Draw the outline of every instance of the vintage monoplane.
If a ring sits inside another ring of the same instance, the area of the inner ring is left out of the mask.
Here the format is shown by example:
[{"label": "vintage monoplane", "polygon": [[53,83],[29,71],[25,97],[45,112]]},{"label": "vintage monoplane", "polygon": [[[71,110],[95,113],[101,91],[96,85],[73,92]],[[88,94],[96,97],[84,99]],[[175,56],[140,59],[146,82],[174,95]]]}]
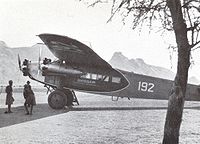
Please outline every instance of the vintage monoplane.
[{"label": "vintage monoplane", "polygon": [[[73,90],[83,91],[88,92],[101,94],[105,95],[116,96],[116,101],[120,97],[136,98],[155,99],[160,99],[167,100],[173,86],[173,81],[149,76],[142,75],[115,69],[109,64],[100,57],[90,48],[86,45],[74,39],[64,36],[52,34],[40,34],[39,37],[54,55],[58,59],[52,62],[51,59],[45,58],[41,64],[41,56],[39,59],[38,63],[33,63],[29,60],[25,59],[22,65],[19,56],[18,57],[19,67],[22,72],[24,76],[28,76],[32,79],[41,83],[45,85],[48,89],[52,88],[54,91],[51,92],[48,97],[48,104],[54,109],[60,109],[66,106],[70,106],[74,101],[78,103],[78,101]],[[186,100],[200,101],[200,86],[188,84],[187,89],[186,96]],[[38,75],[42,76],[39,79]]]},{"label": "vintage monoplane", "polygon": [[[28,76],[32,79],[41,83],[48,87],[55,89],[50,94],[48,98],[48,102],[51,107],[55,109],[59,109],[64,107],[66,105],[70,106],[75,99],[78,102],[73,90],[85,91],[90,92],[109,92],[118,91],[126,88],[129,84],[128,80],[124,76],[121,72],[113,68],[105,61],[100,57],[91,49],[86,45],[74,39],[70,38],[66,36],[62,36],[53,34],[40,34],[39,36],[44,43],[54,55],[58,59],[52,62],[51,59],[45,58],[42,63],[40,63],[41,59],[40,57],[38,64],[25,59],[21,65],[20,58],[18,54],[18,60],[20,69],[23,73],[24,76]],[[35,74],[37,73],[41,74],[44,78],[43,80],[39,79]]]}]

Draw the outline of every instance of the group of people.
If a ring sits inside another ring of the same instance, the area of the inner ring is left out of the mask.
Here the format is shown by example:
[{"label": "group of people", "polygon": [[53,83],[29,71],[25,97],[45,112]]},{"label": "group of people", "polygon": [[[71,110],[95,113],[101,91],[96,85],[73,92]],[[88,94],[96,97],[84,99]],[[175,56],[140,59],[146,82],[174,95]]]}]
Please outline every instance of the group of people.
[{"label": "group of people", "polygon": [[[35,104],[36,106],[35,96],[30,84],[30,81],[26,81],[28,82],[24,85],[23,94],[25,100],[24,105],[26,113],[26,115],[32,115],[33,107]],[[13,81],[11,80],[9,80],[9,84],[8,87],[7,85],[5,90],[6,94],[6,105],[8,105],[8,107],[7,111],[4,112],[6,113],[12,113],[11,109],[11,105],[12,105],[14,101],[13,94],[13,87],[12,89]],[[30,112],[28,109],[30,106]]]}]

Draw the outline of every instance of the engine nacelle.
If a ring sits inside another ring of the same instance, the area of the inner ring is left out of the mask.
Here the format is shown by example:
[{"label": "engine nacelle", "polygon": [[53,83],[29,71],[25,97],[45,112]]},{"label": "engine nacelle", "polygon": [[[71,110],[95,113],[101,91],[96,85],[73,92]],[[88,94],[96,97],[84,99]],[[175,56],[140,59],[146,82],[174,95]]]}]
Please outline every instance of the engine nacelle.
[{"label": "engine nacelle", "polygon": [[40,66],[42,67],[42,74],[43,76],[50,75],[64,75],[62,76],[69,75],[82,75],[83,73],[82,71],[75,69],[69,66],[63,65],[58,65],[57,63],[53,64],[55,63],[52,63],[44,65]]}]

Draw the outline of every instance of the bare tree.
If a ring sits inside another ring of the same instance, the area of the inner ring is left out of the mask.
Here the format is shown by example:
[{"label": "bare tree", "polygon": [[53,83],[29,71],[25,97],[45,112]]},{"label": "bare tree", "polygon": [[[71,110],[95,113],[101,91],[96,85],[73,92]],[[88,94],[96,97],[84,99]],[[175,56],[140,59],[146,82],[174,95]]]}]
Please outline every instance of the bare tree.
[{"label": "bare tree", "polygon": [[[199,36],[200,28],[200,0],[113,0],[110,19],[107,21],[110,21],[114,16],[119,15],[122,17],[122,22],[126,24],[126,20],[131,18],[132,22],[132,28],[134,29],[137,27],[141,28],[145,25],[149,25],[150,31],[154,26],[154,25],[158,26],[158,22],[159,24],[160,30],[166,31],[170,31],[174,32],[177,45],[178,53],[178,58],[177,71],[176,76],[174,80],[174,85],[171,93],[169,97],[168,107],[164,129],[163,144],[175,144],[179,143],[179,132],[181,124],[187,84],[188,76],[188,70],[190,66],[190,58],[191,50],[195,49],[200,48],[200,40]],[[83,0],[91,6],[101,3],[108,2],[104,0],[93,0],[93,2],[87,0]]]}]

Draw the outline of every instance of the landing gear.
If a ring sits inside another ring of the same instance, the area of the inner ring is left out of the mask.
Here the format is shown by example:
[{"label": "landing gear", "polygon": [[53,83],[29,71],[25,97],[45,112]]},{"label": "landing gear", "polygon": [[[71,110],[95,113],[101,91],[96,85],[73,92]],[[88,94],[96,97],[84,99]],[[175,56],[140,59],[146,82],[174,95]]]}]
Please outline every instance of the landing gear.
[{"label": "landing gear", "polygon": [[69,106],[73,106],[73,95],[71,91],[72,90],[66,89],[65,88],[64,92],[67,98],[66,106],[71,107]]},{"label": "landing gear", "polygon": [[63,106],[65,106],[67,102],[67,98],[65,94],[65,93],[60,90],[56,90],[52,92],[51,92],[48,98],[48,103],[51,108],[56,109],[61,109],[65,107]]},{"label": "landing gear", "polygon": [[75,102],[79,105],[78,99],[77,98],[73,90],[72,91],[68,89],[56,89],[56,90],[50,93],[48,99],[48,103],[51,108],[56,109],[61,109],[65,107],[66,106],[70,107],[73,106],[73,102]]}]

